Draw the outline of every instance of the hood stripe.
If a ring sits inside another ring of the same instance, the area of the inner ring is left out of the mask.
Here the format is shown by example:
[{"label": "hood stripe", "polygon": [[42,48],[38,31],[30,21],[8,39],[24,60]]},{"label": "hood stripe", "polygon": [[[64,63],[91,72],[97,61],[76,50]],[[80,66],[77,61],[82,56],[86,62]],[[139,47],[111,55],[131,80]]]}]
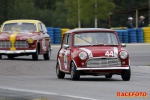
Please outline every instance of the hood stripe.
[{"label": "hood stripe", "polygon": [[16,39],[16,35],[17,37],[18,32],[15,32],[11,34],[10,37],[11,46],[10,50],[16,50],[15,45],[14,46]]},{"label": "hood stripe", "polygon": [[89,58],[90,57],[93,57],[93,55],[91,51],[91,50],[84,48],[78,48],[82,50],[83,50],[88,53]]},{"label": "hood stripe", "polygon": [[118,48],[116,47],[114,47],[114,57],[118,57]]}]

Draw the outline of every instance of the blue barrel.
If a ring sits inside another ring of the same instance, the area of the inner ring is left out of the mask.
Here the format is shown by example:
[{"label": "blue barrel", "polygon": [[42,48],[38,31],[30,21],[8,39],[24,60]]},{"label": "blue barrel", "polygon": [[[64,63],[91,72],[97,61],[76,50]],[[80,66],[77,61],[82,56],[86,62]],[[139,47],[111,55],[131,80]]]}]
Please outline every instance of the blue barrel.
[{"label": "blue barrel", "polygon": [[137,43],[137,38],[136,29],[128,29],[129,35],[129,42],[132,43]]},{"label": "blue barrel", "polygon": [[61,42],[61,28],[54,28],[54,44],[60,44]]},{"label": "blue barrel", "polygon": [[129,43],[129,37],[128,30],[122,30],[122,42],[125,43]]},{"label": "blue barrel", "polygon": [[143,31],[142,28],[138,28],[136,29],[137,37],[137,42],[139,43],[143,43],[144,41],[143,35]]},{"label": "blue barrel", "polygon": [[51,44],[54,44],[54,31],[52,27],[45,27],[47,28],[47,32],[51,39]]},{"label": "blue barrel", "polygon": [[122,39],[122,30],[114,30],[117,32],[119,39],[121,43],[123,42]]}]

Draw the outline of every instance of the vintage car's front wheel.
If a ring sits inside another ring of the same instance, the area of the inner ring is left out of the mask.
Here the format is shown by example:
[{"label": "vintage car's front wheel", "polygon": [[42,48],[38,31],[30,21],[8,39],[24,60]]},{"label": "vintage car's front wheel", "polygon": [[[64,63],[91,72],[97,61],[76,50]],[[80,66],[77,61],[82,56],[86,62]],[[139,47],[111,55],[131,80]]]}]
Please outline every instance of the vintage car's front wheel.
[{"label": "vintage car's front wheel", "polygon": [[130,66],[128,70],[123,70],[122,74],[121,72],[121,76],[123,80],[124,81],[129,81],[131,76],[131,73]]},{"label": "vintage car's front wheel", "polygon": [[109,75],[105,75],[106,78],[112,78],[112,74],[107,74]]},{"label": "vintage car's front wheel", "polygon": [[13,59],[15,57],[12,55],[7,55],[8,59]]},{"label": "vintage car's front wheel", "polygon": [[34,60],[38,60],[38,47],[37,45],[36,52],[32,54],[32,59]]},{"label": "vintage car's front wheel", "polygon": [[58,62],[57,61],[56,68],[56,73],[58,78],[63,79],[65,77],[65,73],[61,71],[60,70],[60,66]]},{"label": "vintage car's front wheel", "polygon": [[45,61],[46,60],[50,60],[51,54],[51,52],[50,47],[49,47],[46,54],[43,55]]},{"label": "vintage car's front wheel", "polygon": [[80,74],[78,70],[76,70],[76,67],[73,61],[71,64],[71,71],[70,69],[71,79],[74,80],[79,80],[80,78]]}]

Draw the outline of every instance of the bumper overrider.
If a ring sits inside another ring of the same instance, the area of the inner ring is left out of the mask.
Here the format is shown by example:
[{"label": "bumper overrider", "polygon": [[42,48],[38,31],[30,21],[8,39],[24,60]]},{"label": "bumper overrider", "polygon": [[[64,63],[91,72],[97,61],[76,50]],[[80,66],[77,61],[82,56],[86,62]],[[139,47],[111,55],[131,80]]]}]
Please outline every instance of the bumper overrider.
[{"label": "bumper overrider", "polygon": [[15,54],[28,53],[35,53],[36,52],[36,48],[35,50],[0,50],[0,54]]}]

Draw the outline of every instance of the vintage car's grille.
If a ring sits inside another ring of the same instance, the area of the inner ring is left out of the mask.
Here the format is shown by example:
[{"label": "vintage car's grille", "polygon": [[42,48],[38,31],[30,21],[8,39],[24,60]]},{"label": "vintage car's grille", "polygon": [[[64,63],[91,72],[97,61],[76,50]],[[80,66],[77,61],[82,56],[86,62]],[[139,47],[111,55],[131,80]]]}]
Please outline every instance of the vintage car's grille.
[{"label": "vintage car's grille", "polygon": [[27,41],[15,41],[15,44],[14,44],[16,48],[28,48],[28,44]]},{"label": "vintage car's grille", "polygon": [[91,58],[86,62],[86,66],[89,67],[108,67],[121,66],[121,63],[119,59],[115,58],[92,58],[91,60]]},{"label": "vintage car's grille", "polygon": [[[28,42],[26,41],[15,41],[15,45],[14,43],[15,48],[28,48]],[[11,48],[11,42],[9,41],[0,41],[0,48]]]},{"label": "vintage car's grille", "polygon": [[10,41],[0,41],[0,48],[10,48],[11,46],[11,45]]}]

